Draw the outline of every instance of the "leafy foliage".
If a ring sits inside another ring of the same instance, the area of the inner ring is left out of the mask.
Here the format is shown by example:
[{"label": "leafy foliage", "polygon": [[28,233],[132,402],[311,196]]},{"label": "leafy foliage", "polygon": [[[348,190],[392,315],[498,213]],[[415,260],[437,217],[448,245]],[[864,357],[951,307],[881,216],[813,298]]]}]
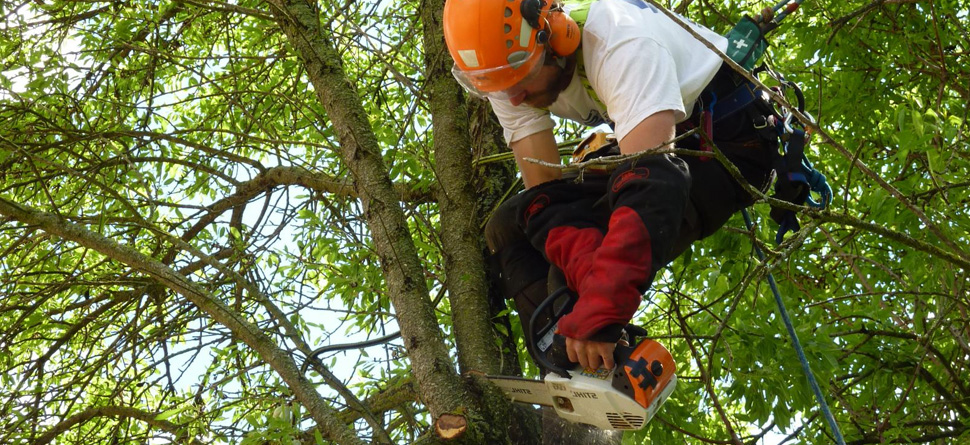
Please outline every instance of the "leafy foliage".
[{"label": "leafy foliage", "polygon": [[[428,438],[440,401],[480,395],[471,382],[455,390],[444,374],[427,374],[422,366],[453,371],[457,359],[415,363],[427,337],[412,336],[377,347],[324,353],[306,374],[318,391],[307,393],[289,377],[315,347],[378,337],[428,321],[410,305],[434,304],[430,317],[455,355],[465,347],[454,323],[469,306],[449,288],[454,241],[443,237],[442,186],[435,140],[448,122],[469,121],[468,140],[481,163],[464,166],[478,194],[474,218],[479,227],[496,200],[514,185],[507,160],[488,156],[500,134],[479,102],[434,116],[431,65],[448,55],[426,49],[423,30],[441,25],[421,14],[438,3],[405,1],[74,2],[63,1],[0,3],[0,362],[0,441],[7,443],[211,442],[284,443],[348,442],[326,423],[333,418],[365,440],[404,443]],[[762,244],[770,257],[764,265],[753,260],[751,241],[774,239],[765,202],[751,209],[760,222],[751,237],[738,217],[663,271],[636,320],[669,347],[678,361],[679,388],[647,430],[625,436],[624,442],[832,442],[778,315],[764,275],[774,274],[815,373],[849,443],[960,443],[970,438],[970,301],[967,294],[970,169],[967,5],[954,0],[809,1],[771,37],[770,65],[801,85],[824,134],[813,135],[812,157],[839,195],[828,211],[802,210],[803,230],[779,246]],[[422,271],[393,284],[390,273],[411,254],[401,249],[386,256],[373,183],[361,179],[348,141],[375,140],[404,215],[407,232],[389,234],[410,244]],[[323,44],[335,49],[342,75],[368,126],[348,129],[333,115],[348,105],[320,87],[319,76],[286,26],[298,5],[313,12]],[[681,2],[679,13],[724,32],[744,13],[766,5],[750,2]],[[503,355],[504,371],[534,373],[519,343],[516,353]],[[507,353],[522,339],[515,319],[496,328]],[[222,315],[249,323],[271,342],[269,350],[245,329]],[[162,277],[166,267],[193,285],[190,290]],[[403,298],[398,286],[427,290],[421,299]],[[563,123],[559,136],[572,139],[581,130]],[[477,233],[462,241],[480,250]],[[468,408],[489,420],[501,414]],[[227,312],[200,302],[217,300]],[[498,362],[499,351],[478,360]],[[134,250],[121,256],[117,244]]]}]

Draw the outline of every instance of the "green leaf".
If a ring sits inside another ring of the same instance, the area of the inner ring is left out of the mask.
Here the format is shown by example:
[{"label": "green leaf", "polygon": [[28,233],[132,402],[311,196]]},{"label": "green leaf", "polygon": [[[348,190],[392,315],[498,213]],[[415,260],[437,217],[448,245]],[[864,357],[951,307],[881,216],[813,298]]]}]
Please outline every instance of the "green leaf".
[{"label": "green leaf", "polygon": [[159,421],[166,420],[175,416],[179,414],[188,409],[188,406],[181,406],[164,411],[158,414],[154,419]]},{"label": "green leaf", "polygon": [[907,114],[909,114],[912,120],[912,125],[916,135],[922,137],[924,134],[924,128],[923,115],[917,112],[912,112]]},{"label": "green leaf", "polygon": [[907,127],[907,123],[906,118],[908,110],[905,106],[899,106],[896,113],[898,129],[901,132],[905,131]]},{"label": "green leaf", "polygon": [[929,145],[927,152],[927,156],[930,169],[932,173],[937,174],[942,172],[944,167],[942,161],[939,149],[932,145]]}]

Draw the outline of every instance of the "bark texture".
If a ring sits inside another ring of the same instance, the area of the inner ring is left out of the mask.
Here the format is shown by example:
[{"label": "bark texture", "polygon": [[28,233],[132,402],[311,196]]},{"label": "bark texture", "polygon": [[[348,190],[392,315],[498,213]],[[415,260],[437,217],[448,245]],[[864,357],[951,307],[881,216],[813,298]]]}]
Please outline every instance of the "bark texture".
[{"label": "bark texture", "polygon": [[443,38],[441,15],[444,5],[444,0],[429,0],[422,9],[427,87],[432,118],[435,173],[440,185],[436,196],[441,215],[441,234],[447,275],[445,283],[450,298],[461,372],[473,370],[496,374],[499,370],[498,357],[501,351],[497,347],[489,314],[485,269],[477,217],[477,199],[472,184],[472,154],[462,90],[449,73],[452,63]]},{"label": "bark texture", "polygon": [[158,413],[149,412],[125,406],[103,406],[89,409],[63,420],[34,441],[33,445],[45,445],[52,442],[61,434],[76,426],[95,418],[101,417],[124,418],[135,419],[145,423],[153,428],[166,432],[187,443],[198,442],[195,438],[191,438],[185,431],[180,429],[178,425],[165,420],[157,420]]}]

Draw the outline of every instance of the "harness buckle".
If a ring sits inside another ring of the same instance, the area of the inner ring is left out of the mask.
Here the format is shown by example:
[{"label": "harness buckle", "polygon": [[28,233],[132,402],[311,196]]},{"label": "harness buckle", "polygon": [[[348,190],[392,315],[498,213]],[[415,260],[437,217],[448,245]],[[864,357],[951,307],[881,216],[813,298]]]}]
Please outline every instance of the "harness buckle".
[{"label": "harness buckle", "polygon": [[770,124],[768,117],[760,114],[758,114],[752,119],[753,127],[758,130],[762,130],[768,128]]}]

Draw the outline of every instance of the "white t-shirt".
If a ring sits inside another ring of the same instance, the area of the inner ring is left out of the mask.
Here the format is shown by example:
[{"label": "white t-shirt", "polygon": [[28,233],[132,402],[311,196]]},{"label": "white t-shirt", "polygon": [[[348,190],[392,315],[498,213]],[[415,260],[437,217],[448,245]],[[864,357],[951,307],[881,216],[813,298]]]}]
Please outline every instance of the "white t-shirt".
[{"label": "white t-shirt", "polygon": [[[689,110],[706,85],[711,81],[721,64],[721,58],[656,8],[643,0],[602,0],[591,4],[582,35],[582,53],[588,81],[606,108],[590,97],[576,70],[570,83],[548,110],[537,109],[524,104],[513,106],[510,102],[490,99],[493,110],[504,128],[504,134],[507,144],[555,126],[549,112],[559,117],[594,126],[609,120],[615,123],[615,135],[619,140],[646,118],[660,111],[674,110],[676,122],[685,120]],[[695,24],[694,30],[723,52],[727,46],[726,38]]]}]

